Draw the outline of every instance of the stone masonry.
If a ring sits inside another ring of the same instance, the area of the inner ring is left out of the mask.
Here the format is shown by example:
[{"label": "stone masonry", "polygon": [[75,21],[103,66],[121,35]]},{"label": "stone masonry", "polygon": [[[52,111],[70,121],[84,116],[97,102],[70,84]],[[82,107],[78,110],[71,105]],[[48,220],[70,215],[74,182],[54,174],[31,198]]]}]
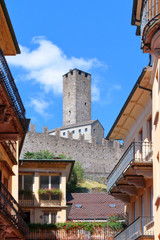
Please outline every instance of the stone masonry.
[{"label": "stone masonry", "polygon": [[63,126],[75,124],[91,120],[91,74],[82,71],[77,69],[70,70],[67,74],[63,75]]},{"label": "stone masonry", "polygon": [[48,150],[55,153],[55,155],[59,155],[59,154],[63,153],[67,156],[71,156],[75,160],[79,161],[82,165],[85,171],[86,175],[90,178],[95,179],[107,177],[107,176],[111,171],[119,159],[123,152],[123,149],[119,142],[114,141],[110,141],[103,139],[102,144],[96,144],[94,136],[91,143],[85,141],[83,135],[80,135],[80,138],[78,140],[72,138],[72,134],[71,132],[67,138],[60,137],[60,131],[56,131],[56,135],[48,135],[47,128],[43,127],[43,133],[37,132],[35,130],[35,125],[32,125],[29,132],[27,133],[22,150],[21,157],[22,159],[25,152],[30,151],[36,152],[42,150]]}]

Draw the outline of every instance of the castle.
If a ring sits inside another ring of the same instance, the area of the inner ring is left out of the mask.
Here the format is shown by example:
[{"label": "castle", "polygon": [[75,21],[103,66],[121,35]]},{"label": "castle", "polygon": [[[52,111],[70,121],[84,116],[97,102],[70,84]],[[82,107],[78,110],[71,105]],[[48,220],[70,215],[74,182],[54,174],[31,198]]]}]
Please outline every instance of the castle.
[{"label": "castle", "polygon": [[53,129],[48,131],[48,126],[47,128],[43,127],[43,133],[38,133],[35,129],[35,125],[31,124],[30,129],[26,137],[23,147],[22,152],[22,157],[26,151],[33,151],[48,150],[55,153],[56,156],[62,153],[82,163],[84,169],[87,177],[96,179],[100,177],[105,177],[111,170],[115,165],[117,161],[123,152],[122,146],[116,141],[112,142],[104,139],[104,129],[98,119],[94,120],[91,120],[91,74],[85,72],[77,69],[74,69],[63,75],[63,126],[59,128]]}]

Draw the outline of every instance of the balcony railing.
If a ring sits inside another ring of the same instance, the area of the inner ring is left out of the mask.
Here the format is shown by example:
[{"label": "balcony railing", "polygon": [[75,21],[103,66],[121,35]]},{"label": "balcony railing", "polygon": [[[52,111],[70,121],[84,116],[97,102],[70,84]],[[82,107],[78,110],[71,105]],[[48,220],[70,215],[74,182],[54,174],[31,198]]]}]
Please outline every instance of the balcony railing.
[{"label": "balcony railing", "polygon": [[19,202],[20,206],[26,207],[27,206],[34,206],[35,196],[33,193],[29,194],[28,194],[24,192],[25,193],[19,193]]},{"label": "balcony railing", "polygon": [[140,217],[138,218],[124,230],[114,237],[115,240],[134,240],[141,236],[148,236],[153,237],[154,235],[154,226],[153,217]]},{"label": "balcony railing", "polygon": [[4,184],[0,182],[0,211],[10,222],[12,224],[24,235],[27,233],[28,229],[28,228],[24,220],[25,216],[25,214],[19,205],[7,189],[4,185]]},{"label": "balcony railing", "polygon": [[[160,6],[159,0],[145,0],[143,4],[142,18],[141,23],[141,36],[145,37],[144,36],[144,31],[158,20],[160,19],[160,14],[158,10],[159,8],[159,4]],[[143,39],[142,40],[143,42]]]},{"label": "balcony railing", "polygon": [[25,110],[21,99],[17,88],[16,86],[13,78],[7,63],[3,53],[1,49],[0,50],[0,81],[3,85],[9,97],[15,111],[17,115],[20,120],[22,125],[25,130],[26,131],[28,127],[28,123],[25,116]]},{"label": "balcony railing", "polygon": [[108,181],[107,186],[108,191],[110,191],[113,186],[118,180],[125,172],[128,168],[133,162],[137,162],[141,163],[152,162],[152,143],[150,142],[132,142],[119,161],[112,171],[108,177]]}]

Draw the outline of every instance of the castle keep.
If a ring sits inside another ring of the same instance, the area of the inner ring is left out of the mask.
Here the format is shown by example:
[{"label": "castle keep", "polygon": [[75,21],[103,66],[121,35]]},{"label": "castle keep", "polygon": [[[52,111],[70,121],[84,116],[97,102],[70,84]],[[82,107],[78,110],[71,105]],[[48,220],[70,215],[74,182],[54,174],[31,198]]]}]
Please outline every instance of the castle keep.
[{"label": "castle keep", "polygon": [[67,74],[63,75],[63,126],[81,123],[84,122],[91,120],[91,75],[85,72],[81,71],[77,69],[74,69],[67,73]]},{"label": "castle keep", "polygon": [[29,151],[33,152],[43,150],[48,150],[55,153],[56,156],[62,153],[82,163],[84,169],[87,176],[96,179],[100,177],[106,177],[106,173],[109,173],[116,163],[119,158],[123,153],[123,149],[118,142],[114,141],[115,142],[108,141],[104,139],[104,129],[98,119],[94,120],[91,120],[91,74],[82,71],[77,69],[73,69],[63,76],[63,126],[59,128],[53,129],[48,131],[48,128],[43,127],[43,133],[38,133],[35,129],[35,125],[31,125],[30,130],[27,135],[24,143],[21,156],[22,154],[22,158],[25,152]]}]

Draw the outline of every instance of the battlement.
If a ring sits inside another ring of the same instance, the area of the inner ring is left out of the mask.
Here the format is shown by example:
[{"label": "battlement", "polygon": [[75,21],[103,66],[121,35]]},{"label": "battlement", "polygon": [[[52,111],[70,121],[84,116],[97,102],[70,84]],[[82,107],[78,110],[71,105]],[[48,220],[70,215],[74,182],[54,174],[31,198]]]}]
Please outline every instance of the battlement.
[{"label": "battlement", "polygon": [[91,79],[89,78],[91,78],[91,74],[81,70],[74,68],[76,69],[70,69],[68,73],[67,71],[67,73],[63,75],[63,79],[65,79],[73,75],[74,76],[75,76],[79,75],[83,77]]}]

